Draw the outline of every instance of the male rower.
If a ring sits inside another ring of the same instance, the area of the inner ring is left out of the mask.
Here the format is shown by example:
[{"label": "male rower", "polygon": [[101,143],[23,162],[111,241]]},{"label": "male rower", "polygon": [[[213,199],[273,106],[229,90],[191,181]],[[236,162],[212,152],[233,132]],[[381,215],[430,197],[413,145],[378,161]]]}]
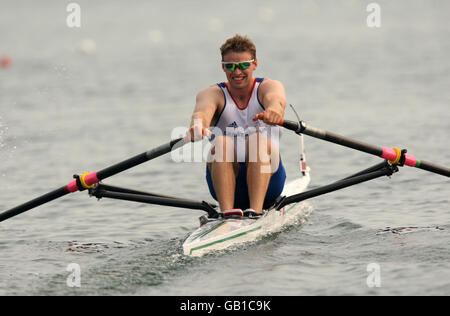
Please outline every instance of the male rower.
[{"label": "male rower", "polygon": [[[261,214],[265,205],[268,205],[281,195],[284,186],[286,175],[280,158],[279,147],[280,127],[276,125],[283,119],[286,105],[286,99],[284,87],[280,82],[266,78],[254,78],[253,74],[258,65],[255,45],[249,38],[237,35],[227,40],[221,47],[222,65],[227,81],[210,86],[197,93],[196,104],[189,129],[185,140],[198,141],[206,134],[210,136],[208,128],[213,127],[218,132],[213,132],[213,147],[211,151],[212,161],[207,163],[206,177],[211,194],[218,202],[222,212],[232,214],[237,208],[248,212]],[[255,119],[257,115],[263,115],[263,121]]]}]

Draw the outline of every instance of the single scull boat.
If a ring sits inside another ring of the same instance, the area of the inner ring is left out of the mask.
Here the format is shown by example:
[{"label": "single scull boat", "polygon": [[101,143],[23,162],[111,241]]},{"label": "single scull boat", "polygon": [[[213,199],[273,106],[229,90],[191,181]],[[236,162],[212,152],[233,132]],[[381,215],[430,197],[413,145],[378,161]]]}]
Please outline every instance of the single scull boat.
[{"label": "single scull boat", "polygon": [[[302,203],[293,203],[279,210],[275,208],[264,210],[263,215],[249,214],[247,216],[239,210],[236,212],[230,212],[232,215],[210,218],[204,216],[200,218],[201,226],[192,233],[188,237],[183,244],[184,255],[201,256],[208,252],[225,249],[233,245],[249,242],[271,233],[279,231],[286,225],[293,223],[299,218],[308,215],[310,209]],[[301,177],[287,184],[283,189],[282,196],[291,196],[305,191],[310,183],[310,168],[306,166],[306,160],[304,148],[303,135],[301,135],[301,155],[300,159]]]},{"label": "single scull boat", "polygon": [[[187,238],[183,244],[184,255],[201,256],[211,251],[224,249],[237,244],[253,241],[268,234],[279,231],[286,225],[295,222],[298,218],[308,215],[310,209],[301,202],[289,205],[284,207],[280,210],[274,209],[266,210],[261,216],[250,216],[232,215],[227,218],[217,218],[207,219],[204,217],[205,222]],[[291,195],[305,191],[310,181],[310,177],[309,172],[302,177],[286,185],[283,191],[282,195]]]}]

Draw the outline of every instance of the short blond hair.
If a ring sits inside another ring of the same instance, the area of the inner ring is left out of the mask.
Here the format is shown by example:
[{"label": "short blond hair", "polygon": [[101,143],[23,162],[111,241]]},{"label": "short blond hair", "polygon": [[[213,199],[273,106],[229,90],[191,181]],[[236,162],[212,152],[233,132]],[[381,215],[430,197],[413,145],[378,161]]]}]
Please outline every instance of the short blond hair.
[{"label": "short blond hair", "polygon": [[224,56],[230,51],[235,52],[249,52],[254,60],[256,57],[256,48],[254,43],[248,37],[239,35],[240,34],[236,34],[235,36],[226,40],[226,41],[220,48],[222,58],[222,62],[224,60]]}]

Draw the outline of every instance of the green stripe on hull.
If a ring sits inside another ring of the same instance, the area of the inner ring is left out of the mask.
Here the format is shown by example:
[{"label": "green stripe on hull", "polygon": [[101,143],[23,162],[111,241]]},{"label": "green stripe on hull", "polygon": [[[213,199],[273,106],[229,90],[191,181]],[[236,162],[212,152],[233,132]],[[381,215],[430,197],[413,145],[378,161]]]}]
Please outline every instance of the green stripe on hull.
[{"label": "green stripe on hull", "polygon": [[220,243],[236,238],[247,234],[253,232],[262,228],[262,226],[258,226],[253,229],[241,233],[219,240],[203,245],[196,247],[190,249],[190,255],[192,255],[193,251],[199,250],[216,244]]},{"label": "green stripe on hull", "polygon": [[293,204],[288,208],[285,210],[285,214],[286,213],[291,210],[291,209],[297,205],[297,203]]},{"label": "green stripe on hull", "polygon": [[209,230],[203,233],[194,239],[199,239],[210,233],[215,230],[227,222],[224,221],[222,222],[217,225],[216,225]]},{"label": "green stripe on hull", "polygon": [[[213,245],[227,241],[247,234],[253,232],[262,228],[262,226],[259,226],[252,229],[251,230],[236,234],[226,238],[222,239],[206,244],[196,247],[190,249],[190,256],[195,251],[209,247]],[[195,239],[197,239],[203,237],[208,234],[215,230],[224,224],[226,222],[223,222],[218,225],[215,226],[200,236]],[[297,205],[297,203],[290,205],[289,207],[285,209],[285,213],[289,212],[289,211]]]}]

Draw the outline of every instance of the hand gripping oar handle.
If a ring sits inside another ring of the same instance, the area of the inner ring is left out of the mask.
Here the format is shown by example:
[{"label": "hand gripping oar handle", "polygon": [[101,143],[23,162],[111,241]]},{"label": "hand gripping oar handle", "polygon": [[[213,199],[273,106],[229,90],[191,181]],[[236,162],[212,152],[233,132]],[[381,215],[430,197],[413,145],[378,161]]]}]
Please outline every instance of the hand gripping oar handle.
[{"label": "hand gripping oar handle", "polygon": [[59,198],[70,193],[87,189],[92,188],[95,184],[104,179],[136,166],[145,162],[166,154],[179,147],[185,144],[183,138],[179,138],[170,142],[138,155],[96,172],[90,173],[86,173],[80,176],[73,176],[77,178],[66,185],[18,206],[15,207],[0,214],[0,222],[20,214],[38,206]]},{"label": "hand gripping oar handle", "polygon": [[[320,129],[308,126],[303,122],[297,122],[285,120],[281,120],[278,125],[282,126],[299,134],[303,134],[347,147],[370,154],[380,157],[396,164],[405,165],[422,169],[445,176],[450,177],[450,169],[445,167],[421,160],[411,155],[407,154],[405,150],[402,151],[396,148],[391,149],[386,147],[381,147],[372,145]],[[256,115],[255,119],[264,119],[264,113]]]}]

